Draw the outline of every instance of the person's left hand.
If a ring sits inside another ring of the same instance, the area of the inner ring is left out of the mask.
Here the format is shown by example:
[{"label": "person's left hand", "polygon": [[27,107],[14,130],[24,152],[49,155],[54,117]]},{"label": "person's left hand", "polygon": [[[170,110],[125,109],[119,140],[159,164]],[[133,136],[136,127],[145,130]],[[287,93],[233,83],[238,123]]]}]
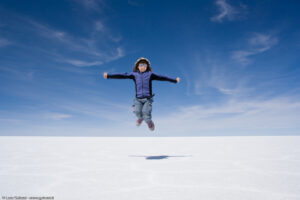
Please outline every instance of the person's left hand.
[{"label": "person's left hand", "polygon": [[106,72],[105,73],[104,71],[103,76],[106,80],[108,75]]},{"label": "person's left hand", "polygon": [[181,77],[177,77],[176,79],[178,84],[179,83],[181,79],[179,78]]}]

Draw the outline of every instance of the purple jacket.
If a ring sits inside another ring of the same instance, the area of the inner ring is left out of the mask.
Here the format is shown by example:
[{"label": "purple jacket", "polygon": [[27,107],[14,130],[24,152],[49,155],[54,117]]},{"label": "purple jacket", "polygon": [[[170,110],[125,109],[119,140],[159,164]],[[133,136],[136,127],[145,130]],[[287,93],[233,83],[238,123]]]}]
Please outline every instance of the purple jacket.
[{"label": "purple jacket", "polygon": [[170,78],[166,76],[159,75],[150,71],[147,71],[142,73],[140,72],[123,73],[119,74],[108,74],[107,78],[110,79],[133,79],[135,83],[136,95],[137,98],[148,98],[154,96],[152,93],[152,80],[169,81],[175,83],[177,83],[176,79]]}]

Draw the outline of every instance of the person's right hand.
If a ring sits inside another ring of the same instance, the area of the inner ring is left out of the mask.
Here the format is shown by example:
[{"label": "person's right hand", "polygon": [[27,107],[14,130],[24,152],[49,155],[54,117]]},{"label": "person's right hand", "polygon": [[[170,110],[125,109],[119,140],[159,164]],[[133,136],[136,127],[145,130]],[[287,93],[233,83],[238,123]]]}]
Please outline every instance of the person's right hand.
[{"label": "person's right hand", "polygon": [[107,79],[107,75],[109,75],[105,72],[104,71],[103,76],[106,80]]}]

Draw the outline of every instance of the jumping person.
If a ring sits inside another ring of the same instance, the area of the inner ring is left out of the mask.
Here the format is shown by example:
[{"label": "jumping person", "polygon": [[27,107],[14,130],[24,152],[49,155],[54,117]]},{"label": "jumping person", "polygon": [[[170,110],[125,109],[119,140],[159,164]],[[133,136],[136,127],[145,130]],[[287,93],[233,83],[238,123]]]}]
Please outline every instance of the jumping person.
[{"label": "jumping person", "polygon": [[152,94],[152,80],[167,81],[175,83],[180,83],[180,78],[178,77],[175,79],[153,73],[150,65],[150,61],[148,59],[141,57],[135,63],[133,68],[133,72],[129,73],[109,74],[108,75],[105,71],[103,75],[105,79],[133,79],[135,84],[136,93],[136,97],[135,97],[133,106],[135,114],[137,118],[136,125],[140,126],[144,119],[147,124],[150,130],[153,131],[155,127],[153,122],[151,113],[152,109],[153,98],[154,94]]}]

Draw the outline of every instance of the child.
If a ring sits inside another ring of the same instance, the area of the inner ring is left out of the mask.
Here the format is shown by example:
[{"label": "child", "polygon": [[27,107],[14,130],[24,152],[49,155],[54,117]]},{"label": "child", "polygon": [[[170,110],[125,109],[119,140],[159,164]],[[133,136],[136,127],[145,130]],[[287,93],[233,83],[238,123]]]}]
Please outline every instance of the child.
[{"label": "child", "polygon": [[152,80],[169,81],[175,83],[181,82],[179,76],[175,79],[153,73],[148,59],[141,57],[136,62],[133,69],[133,72],[129,73],[115,74],[110,74],[104,73],[103,75],[105,79],[133,79],[135,84],[136,94],[133,107],[134,108],[134,112],[137,117],[136,126],[140,126],[143,120],[147,123],[150,130],[153,131],[154,129],[154,124],[151,118],[152,106],[153,98],[154,94],[152,94]]}]

